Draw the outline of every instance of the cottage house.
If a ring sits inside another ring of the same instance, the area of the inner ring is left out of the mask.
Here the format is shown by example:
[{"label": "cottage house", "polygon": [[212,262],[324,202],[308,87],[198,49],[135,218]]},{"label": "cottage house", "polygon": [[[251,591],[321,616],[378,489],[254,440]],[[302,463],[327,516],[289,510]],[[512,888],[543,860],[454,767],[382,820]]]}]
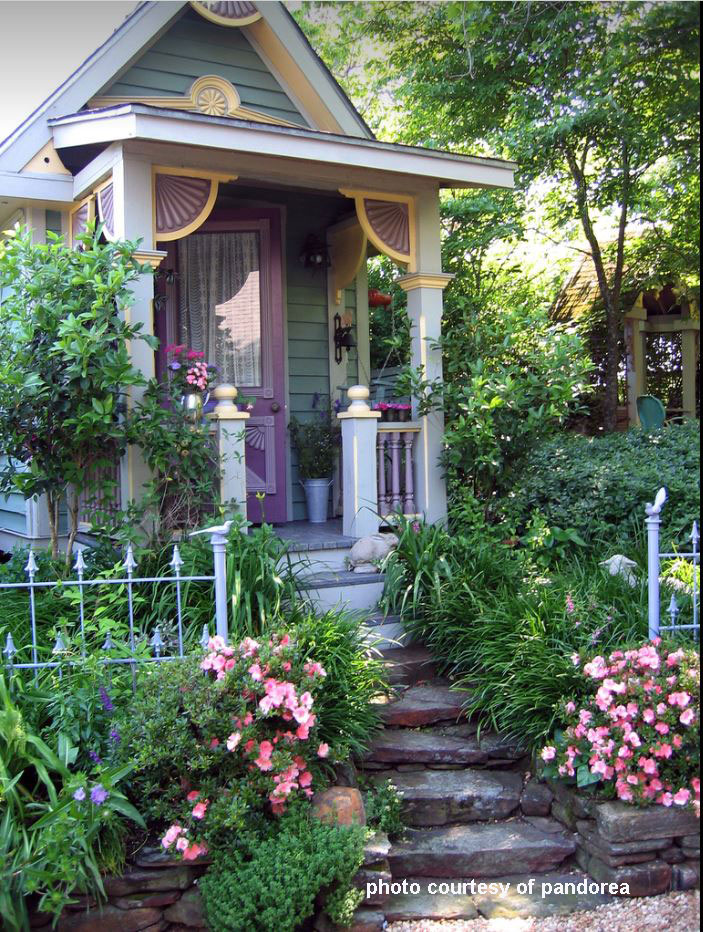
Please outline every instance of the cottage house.
[{"label": "cottage house", "polygon": [[[281,525],[305,518],[305,506],[286,426],[290,416],[308,417],[316,394],[348,404],[347,388],[370,383],[367,256],[383,252],[397,264],[412,324],[412,360],[431,379],[441,374],[441,358],[434,342],[440,334],[443,289],[451,277],[441,272],[439,197],[441,188],[512,187],[513,163],[377,141],[281,2],[174,2],[140,3],[130,16],[0,147],[0,230],[20,221],[40,240],[49,229],[75,239],[93,217],[103,223],[106,238],[140,239],[140,258],[158,268],[133,288],[132,318],[162,340],[156,354],[143,345],[134,346],[134,361],[148,377],[164,373],[166,344],[179,342],[201,351],[242,394],[256,399],[248,419],[240,415],[246,468],[223,478],[228,493],[246,483],[242,504],[253,522],[261,518],[257,492],[265,494],[266,520]],[[358,390],[345,429],[343,520],[346,537],[358,537],[377,526],[377,511],[402,506],[433,521],[446,515],[445,487],[439,460],[443,427],[440,415],[415,416],[403,434],[378,428]],[[0,500],[0,546],[46,538],[45,519],[39,504],[16,497]],[[145,469],[134,455],[119,464],[122,502],[138,496]],[[385,447],[392,469],[377,469],[376,447]],[[235,412],[222,396],[222,414]]]}]

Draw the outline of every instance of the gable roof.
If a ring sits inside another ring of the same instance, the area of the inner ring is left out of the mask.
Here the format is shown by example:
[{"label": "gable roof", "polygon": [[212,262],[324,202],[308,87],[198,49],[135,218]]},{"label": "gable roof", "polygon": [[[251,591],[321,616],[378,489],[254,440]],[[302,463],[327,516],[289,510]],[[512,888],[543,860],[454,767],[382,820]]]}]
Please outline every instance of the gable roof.
[{"label": "gable roof", "polygon": [[[0,144],[0,170],[19,172],[51,138],[49,120],[79,111],[92,98],[126,71],[181,17],[190,5],[186,0],[152,0],[139,4],[111,36],[88,57],[23,123]],[[317,128],[335,131],[354,137],[373,138],[373,134],[319,57],[282,3],[269,1],[256,4],[260,16],[255,23],[240,28],[287,92],[290,81],[297,84],[298,94],[313,104],[302,108],[319,124]]]}]

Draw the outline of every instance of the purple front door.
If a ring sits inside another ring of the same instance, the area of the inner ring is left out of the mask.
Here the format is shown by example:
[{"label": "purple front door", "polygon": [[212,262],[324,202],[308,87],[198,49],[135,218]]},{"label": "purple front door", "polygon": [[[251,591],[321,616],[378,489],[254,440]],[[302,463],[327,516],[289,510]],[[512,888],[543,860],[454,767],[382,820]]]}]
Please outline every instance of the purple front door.
[{"label": "purple front door", "polygon": [[[253,521],[285,522],[287,518],[285,459],[286,426],[280,233],[280,214],[276,209],[217,212],[193,234],[168,244],[169,257],[161,266],[174,271],[176,276],[163,275],[166,302],[157,317],[157,332],[162,344],[178,342],[204,352],[206,361],[219,367],[219,381],[235,383],[241,397],[248,398],[253,406],[245,428],[245,448],[249,519]],[[164,370],[163,349],[159,369]]]}]

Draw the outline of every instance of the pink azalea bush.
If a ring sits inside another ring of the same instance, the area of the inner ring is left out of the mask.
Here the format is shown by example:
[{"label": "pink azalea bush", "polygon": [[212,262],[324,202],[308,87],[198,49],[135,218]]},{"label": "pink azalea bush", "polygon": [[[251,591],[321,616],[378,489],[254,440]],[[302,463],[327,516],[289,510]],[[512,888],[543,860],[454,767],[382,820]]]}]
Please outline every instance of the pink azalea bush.
[{"label": "pink azalea bush", "polygon": [[[212,829],[217,830],[245,808],[265,808],[274,816],[282,815],[291,800],[310,798],[322,775],[319,764],[332,753],[329,745],[318,738],[315,696],[327,673],[320,663],[301,656],[289,634],[285,633],[260,641],[247,637],[237,646],[227,645],[220,636],[210,638],[206,655],[199,663],[200,675],[210,682],[215,701],[222,699],[228,714],[218,719],[219,733],[203,735],[199,752],[213,757],[202,782],[209,787],[191,786],[191,779],[181,780],[186,797],[175,807],[178,813],[161,839],[161,845],[189,860],[207,852],[208,821],[213,814]],[[225,778],[217,782],[214,771]]]},{"label": "pink azalea bush", "polygon": [[616,650],[607,657],[598,655],[583,663],[580,655],[574,653],[572,660],[584,678],[588,697],[584,702],[567,701],[563,708],[565,729],[556,735],[554,743],[541,748],[545,775],[564,779],[575,778],[579,786],[597,785],[598,789],[627,803],[687,807],[700,814],[700,660],[697,651],[665,648],[658,639],[635,650]]}]

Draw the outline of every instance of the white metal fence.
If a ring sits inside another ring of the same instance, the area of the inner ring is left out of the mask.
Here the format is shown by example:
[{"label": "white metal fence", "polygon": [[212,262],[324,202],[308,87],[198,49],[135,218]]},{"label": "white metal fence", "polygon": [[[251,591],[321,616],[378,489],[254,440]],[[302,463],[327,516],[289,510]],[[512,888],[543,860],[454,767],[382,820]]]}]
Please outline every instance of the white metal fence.
[{"label": "white metal fence", "polygon": [[[125,574],[120,578],[85,578],[86,565],[81,551],[77,554],[74,566],[75,578],[46,582],[36,581],[38,568],[34,552],[30,550],[25,568],[27,581],[15,583],[0,583],[0,618],[2,618],[2,592],[12,590],[28,590],[28,643],[26,649],[16,647],[12,632],[8,632],[2,652],[4,662],[9,671],[25,669],[34,671],[35,679],[40,669],[58,668],[59,672],[64,664],[69,663],[67,646],[59,632],[51,650],[52,660],[40,660],[40,645],[38,641],[36,595],[38,590],[62,588],[78,590],[78,648],[84,658],[86,651],[85,587],[104,586],[125,586],[127,595],[128,644],[125,657],[123,648],[113,642],[110,631],[102,645],[100,662],[106,664],[127,664],[131,666],[133,689],[136,685],[137,665],[144,662],[177,660],[185,657],[183,619],[182,586],[188,582],[214,582],[213,616],[216,633],[226,641],[228,636],[227,609],[226,552],[227,533],[232,522],[228,521],[224,525],[195,532],[190,536],[208,533],[213,552],[213,575],[181,575],[182,560],[177,544],[173,548],[170,576],[142,577],[136,573],[138,566],[130,543],[122,567]],[[153,626],[148,642],[151,653],[147,656],[139,651],[135,631],[135,594],[141,585],[174,585],[176,595],[176,614],[177,646],[175,652],[165,653],[166,646],[158,623]],[[203,647],[208,646],[209,626],[205,624],[201,640]],[[31,659],[22,659],[26,653]]]},{"label": "white metal fence", "polygon": [[[699,576],[700,556],[699,547],[700,539],[697,521],[693,522],[690,538],[691,542],[691,550],[686,552],[660,552],[660,538],[661,512],[667,499],[666,489],[662,488],[657,494],[653,503],[646,506],[646,523],[648,544],[648,603],[649,639],[658,638],[662,632],[671,632],[692,631],[696,640],[700,638],[699,607]],[[661,602],[660,579],[662,558],[691,561],[692,569],[691,604],[690,621],[681,617],[681,608],[675,594],[672,594],[667,610],[670,620],[670,624],[661,624]]]}]

